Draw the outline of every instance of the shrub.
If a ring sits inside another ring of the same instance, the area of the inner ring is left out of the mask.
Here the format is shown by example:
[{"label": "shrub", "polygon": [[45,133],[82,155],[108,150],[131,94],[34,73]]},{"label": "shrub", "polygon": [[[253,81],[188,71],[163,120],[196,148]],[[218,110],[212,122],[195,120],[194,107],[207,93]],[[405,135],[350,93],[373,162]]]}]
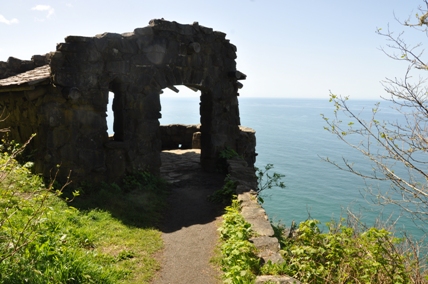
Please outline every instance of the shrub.
[{"label": "shrub", "polygon": [[296,233],[281,237],[281,251],[286,261],[282,264],[269,264],[262,267],[262,272],[268,274],[286,274],[296,278],[306,283],[422,283],[420,272],[414,274],[415,263],[410,261],[413,257],[399,249],[404,240],[396,237],[390,232],[382,228],[369,228],[361,230],[346,226],[341,223],[333,222],[328,223],[328,232],[323,234],[319,228],[319,220],[308,220],[300,223]]},{"label": "shrub", "polygon": [[255,253],[255,247],[249,240],[252,233],[250,224],[246,222],[240,213],[240,208],[239,201],[234,199],[231,206],[226,207],[226,214],[223,215],[223,224],[219,229],[221,236],[222,243],[221,248],[222,259],[221,262],[225,283],[251,283],[254,279],[258,272],[260,267],[258,258]]}]

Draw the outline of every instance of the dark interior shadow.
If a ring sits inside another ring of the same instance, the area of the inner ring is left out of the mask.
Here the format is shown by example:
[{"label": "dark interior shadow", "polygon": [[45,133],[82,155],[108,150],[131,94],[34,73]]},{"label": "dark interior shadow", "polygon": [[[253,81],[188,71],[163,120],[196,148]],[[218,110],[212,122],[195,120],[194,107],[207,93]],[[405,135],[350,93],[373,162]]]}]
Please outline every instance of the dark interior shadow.
[{"label": "dark interior shadow", "polygon": [[[98,209],[109,212],[112,216],[127,225],[143,228],[159,228],[162,232],[169,233],[197,224],[203,224],[210,223],[223,214],[225,205],[209,201],[208,197],[217,190],[221,189],[224,183],[225,174],[220,172],[210,173],[204,172],[200,166],[198,153],[185,151],[166,151],[161,153],[162,161],[161,176],[171,183],[163,190],[144,188],[137,188],[133,190],[124,190],[124,187],[112,184],[93,184],[83,186],[80,190],[80,195],[68,204],[80,210],[89,210]],[[66,188],[63,197],[71,197],[71,192]]]},{"label": "dark interior shadow", "polygon": [[217,190],[221,189],[224,183],[225,174],[220,172],[208,173],[203,171],[199,164],[200,155],[194,152],[187,152],[182,154],[178,154],[173,151],[164,151],[161,156],[163,165],[161,170],[164,170],[163,175],[172,174],[174,181],[171,185],[171,192],[167,199],[167,206],[164,216],[163,221],[160,226],[161,231],[165,233],[169,233],[177,231],[184,227],[188,227],[198,224],[206,224],[216,220],[220,216],[224,213],[225,204],[216,203],[208,200],[208,197]]}]

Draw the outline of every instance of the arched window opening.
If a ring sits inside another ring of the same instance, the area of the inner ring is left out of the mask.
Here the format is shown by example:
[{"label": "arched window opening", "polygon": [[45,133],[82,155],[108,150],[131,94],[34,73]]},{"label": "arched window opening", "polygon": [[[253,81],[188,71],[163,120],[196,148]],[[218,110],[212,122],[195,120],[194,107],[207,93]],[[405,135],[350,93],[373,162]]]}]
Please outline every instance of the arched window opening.
[{"label": "arched window opening", "polygon": [[124,110],[123,97],[121,91],[120,86],[117,82],[113,82],[110,87],[109,94],[109,100],[107,108],[107,118],[108,134],[110,139],[116,141],[124,141]]},{"label": "arched window opening", "polygon": [[106,116],[107,114],[107,132],[110,139],[114,139],[114,133],[113,129],[114,119],[114,115],[112,106],[114,97],[114,93],[113,92],[109,92],[108,97],[108,102]]},{"label": "arched window opening", "polygon": [[161,112],[162,116],[159,120],[161,125],[162,150],[179,149],[190,149],[195,148],[200,149],[200,113],[199,109],[201,92],[192,90],[185,86],[179,85],[181,86],[174,86],[174,88],[178,93],[168,88],[164,89],[160,96],[161,104]]}]

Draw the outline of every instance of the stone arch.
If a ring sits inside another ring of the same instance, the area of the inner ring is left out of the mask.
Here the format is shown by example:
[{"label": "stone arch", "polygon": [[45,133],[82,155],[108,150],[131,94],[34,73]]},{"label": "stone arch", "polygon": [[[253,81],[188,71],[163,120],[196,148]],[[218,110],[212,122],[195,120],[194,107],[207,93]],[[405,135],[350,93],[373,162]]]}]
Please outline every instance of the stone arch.
[{"label": "stone arch", "polygon": [[[98,123],[103,119],[105,125],[96,129],[75,129],[76,140],[91,137],[91,151],[96,152],[99,162],[105,166],[96,168],[88,161],[72,161],[84,165],[83,175],[94,174],[102,180],[106,177],[115,180],[125,172],[140,169],[158,172],[160,165],[160,151],[159,120],[161,108],[159,95],[162,89],[179,85],[183,85],[200,90],[201,140],[201,166],[208,171],[215,170],[219,152],[226,147],[237,150],[240,122],[238,106],[238,89],[243,86],[238,80],[245,79],[246,75],[236,70],[236,47],[225,38],[225,34],[199,25],[196,21],[191,25],[184,25],[163,20],[152,20],[147,27],[134,29],[134,32],[121,34],[106,33],[92,37],[69,36],[59,45],[50,62],[53,83],[67,99],[67,103],[74,110],[69,118],[73,121],[86,117],[85,123]],[[109,90],[115,94],[115,136],[113,142],[107,138],[106,113]],[[84,152],[86,145],[75,145],[76,152]],[[57,160],[65,158],[58,155]],[[69,159],[75,159],[68,154]]]}]

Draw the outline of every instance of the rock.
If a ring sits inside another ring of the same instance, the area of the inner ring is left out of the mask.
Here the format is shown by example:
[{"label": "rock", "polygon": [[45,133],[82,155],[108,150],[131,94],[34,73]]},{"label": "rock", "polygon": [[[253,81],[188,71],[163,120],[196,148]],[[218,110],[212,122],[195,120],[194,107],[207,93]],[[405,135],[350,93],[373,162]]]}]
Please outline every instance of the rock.
[{"label": "rock", "polygon": [[259,206],[245,206],[247,207],[243,207],[241,213],[247,222],[251,224],[252,228],[252,229],[257,235],[264,236],[273,236],[274,232],[265,212],[265,210]]},{"label": "rock", "polygon": [[283,275],[281,276],[258,276],[255,281],[255,284],[271,283],[272,284],[301,284],[301,282],[289,276]]}]

